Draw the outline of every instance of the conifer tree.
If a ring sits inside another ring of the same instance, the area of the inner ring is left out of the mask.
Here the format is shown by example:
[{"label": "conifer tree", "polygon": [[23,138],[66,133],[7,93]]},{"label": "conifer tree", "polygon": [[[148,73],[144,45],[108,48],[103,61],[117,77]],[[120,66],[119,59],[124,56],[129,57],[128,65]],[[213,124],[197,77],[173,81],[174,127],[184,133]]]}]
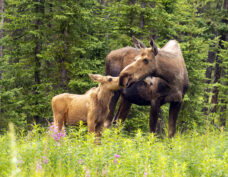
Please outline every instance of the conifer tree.
[{"label": "conifer tree", "polygon": [[[45,0],[22,1],[18,0],[1,0],[1,18],[2,22],[0,30],[1,39],[0,44],[0,95],[1,99],[0,110],[0,128],[5,128],[10,120],[20,127],[25,127],[34,121],[44,124],[47,120],[52,122],[52,114],[50,102],[54,95],[65,92],[78,93],[83,93],[95,84],[88,79],[87,73],[99,73],[104,74],[105,57],[111,50],[127,46],[132,46],[132,35],[142,39],[147,46],[150,36],[154,38],[158,46],[162,47],[168,40],[175,39],[180,43],[187,67],[190,81],[190,88],[185,96],[182,111],[178,119],[179,127],[186,128],[192,128],[194,124],[203,125],[208,118],[214,124],[225,126],[227,114],[227,57],[227,14],[228,0],[219,1],[215,0],[198,1],[194,0],[102,0],[63,0],[59,1]],[[130,116],[135,118],[128,127],[134,127],[136,121],[141,125],[147,125],[147,119],[140,119],[141,114],[148,118],[147,108],[134,108],[135,112]],[[163,110],[164,114],[168,114],[168,107],[164,105]],[[2,12],[4,6],[4,17]]]}]

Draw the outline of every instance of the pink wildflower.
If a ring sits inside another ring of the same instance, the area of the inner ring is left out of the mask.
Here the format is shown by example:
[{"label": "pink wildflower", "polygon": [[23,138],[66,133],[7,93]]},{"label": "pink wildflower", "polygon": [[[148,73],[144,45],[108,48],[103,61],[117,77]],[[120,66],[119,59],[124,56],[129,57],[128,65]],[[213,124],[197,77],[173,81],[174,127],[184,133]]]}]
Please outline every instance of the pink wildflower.
[{"label": "pink wildflower", "polygon": [[116,160],[115,158],[114,163],[117,164],[117,159]]},{"label": "pink wildflower", "polygon": [[39,162],[41,161],[37,162],[36,172],[40,171],[42,168],[41,162]]},{"label": "pink wildflower", "polygon": [[84,166],[83,168],[85,171],[85,177],[91,177],[90,174],[90,170],[88,169]]},{"label": "pink wildflower", "polygon": [[108,174],[108,170],[106,168],[103,172],[103,175],[107,175]]},{"label": "pink wildflower", "polygon": [[116,157],[114,158],[119,158],[121,156],[117,154],[113,155]]},{"label": "pink wildflower", "polygon": [[48,158],[45,156],[43,156],[43,163],[46,164],[48,163]]},{"label": "pink wildflower", "polygon": [[60,132],[58,131],[58,127],[56,126],[52,123],[52,124],[49,128],[49,134],[54,140],[58,142],[59,141],[66,136],[65,130],[64,130]]},{"label": "pink wildflower", "polygon": [[82,160],[81,159],[77,162],[81,165],[82,164]]},{"label": "pink wildflower", "polygon": [[19,165],[23,163],[23,161],[22,160],[18,160],[16,166],[17,167],[21,166]]},{"label": "pink wildflower", "polygon": [[144,177],[147,177],[147,172],[144,172]]}]

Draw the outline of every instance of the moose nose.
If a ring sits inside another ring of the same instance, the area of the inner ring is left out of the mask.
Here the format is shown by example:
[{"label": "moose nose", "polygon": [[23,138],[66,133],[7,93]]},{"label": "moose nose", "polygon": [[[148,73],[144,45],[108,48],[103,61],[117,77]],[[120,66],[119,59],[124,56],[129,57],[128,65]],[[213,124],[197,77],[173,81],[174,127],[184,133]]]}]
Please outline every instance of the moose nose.
[{"label": "moose nose", "polygon": [[131,74],[125,73],[121,75],[119,79],[119,86],[124,87],[129,87],[131,84],[132,79]]},{"label": "moose nose", "polygon": [[128,76],[128,73],[123,73],[125,74],[120,75],[119,80],[119,86],[124,87],[125,85],[124,86],[125,82],[124,82]]}]

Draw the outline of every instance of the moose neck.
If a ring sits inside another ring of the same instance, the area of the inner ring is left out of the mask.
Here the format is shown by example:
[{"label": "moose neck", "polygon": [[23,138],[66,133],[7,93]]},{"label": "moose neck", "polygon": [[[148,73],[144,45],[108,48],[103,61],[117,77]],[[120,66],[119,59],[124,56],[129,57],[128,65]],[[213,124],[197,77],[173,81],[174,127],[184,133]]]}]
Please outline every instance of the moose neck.
[{"label": "moose neck", "polygon": [[97,98],[100,105],[101,104],[104,106],[108,106],[110,101],[113,94],[111,93],[113,92],[105,88],[101,85],[99,85],[98,90]]},{"label": "moose neck", "polygon": [[178,68],[178,64],[176,60],[176,59],[165,57],[161,55],[163,54],[158,54],[158,56],[156,58],[156,67],[155,76],[159,77],[163,79],[169,83],[170,84],[176,81],[177,77],[178,77],[180,72],[180,68]]}]

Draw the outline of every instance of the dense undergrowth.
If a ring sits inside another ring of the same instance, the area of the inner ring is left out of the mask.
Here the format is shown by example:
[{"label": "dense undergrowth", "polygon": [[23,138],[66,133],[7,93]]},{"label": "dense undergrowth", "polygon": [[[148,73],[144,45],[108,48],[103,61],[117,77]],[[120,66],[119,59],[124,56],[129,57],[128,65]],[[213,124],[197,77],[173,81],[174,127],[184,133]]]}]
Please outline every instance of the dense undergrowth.
[{"label": "dense undergrowth", "polygon": [[207,130],[204,134],[200,134],[195,130],[185,134],[181,134],[177,133],[174,139],[163,138],[159,138],[152,134],[146,134],[139,130],[133,137],[125,134],[121,127],[117,128],[108,129],[103,132],[103,136],[101,140],[101,145],[94,144],[94,136],[87,133],[86,127],[81,126],[77,131],[73,128],[68,129],[66,134],[58,134],[52,127],[46,128],[35,125],[33,129],[29,133],[19,132],[14,133],[14,129],[12,124],[9,133],[4,135],[0,136],[0,177],[11,176],[46,176],[44,177],[52,176],[63,177],[67,176],[71,177],[98,177],[102,176],[125,177],[144,177],[149,176],[154,177],[193,176],[191,177],[202,176],[228,176],[228,141],[227,132],[223,131]]}]

